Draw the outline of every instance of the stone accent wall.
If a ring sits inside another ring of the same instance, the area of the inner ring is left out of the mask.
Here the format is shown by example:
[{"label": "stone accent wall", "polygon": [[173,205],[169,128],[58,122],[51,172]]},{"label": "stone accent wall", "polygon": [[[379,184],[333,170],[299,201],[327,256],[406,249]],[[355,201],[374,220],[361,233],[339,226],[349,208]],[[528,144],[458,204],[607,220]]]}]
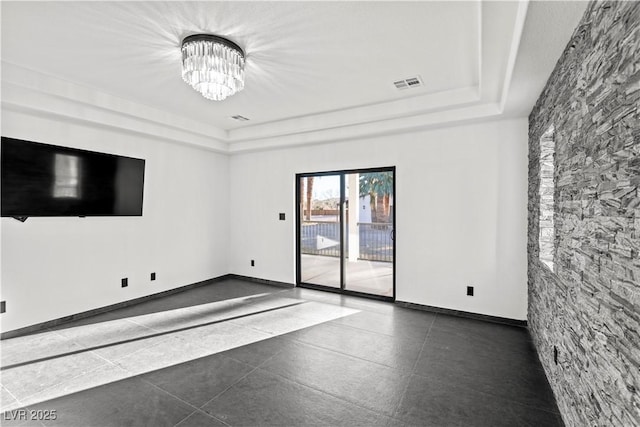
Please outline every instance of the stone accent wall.
[{"label": "stone accent wall", "polygon": [[[548,378],[554,391],[565,423],[569,426],[640,426],[640,46],[640,2],[594,2],[590,4],[529,117],[529,202],[528,245],[529,327]],[[553,271],[539,259],[540,183],[540,140],[552,125],[554,129],[555,152],[554,195],[555,254]],[[554,359],[554,347],[558,348],[557,363]]]}]

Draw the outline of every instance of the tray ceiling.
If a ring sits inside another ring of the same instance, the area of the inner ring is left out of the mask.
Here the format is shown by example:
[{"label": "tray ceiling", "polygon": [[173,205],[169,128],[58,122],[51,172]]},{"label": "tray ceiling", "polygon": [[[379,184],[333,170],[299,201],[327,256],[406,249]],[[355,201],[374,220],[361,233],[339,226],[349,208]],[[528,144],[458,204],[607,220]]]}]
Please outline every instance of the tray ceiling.
[{"label": "tray ceiling", "polygon": [[[333,2],[2,2],[2,108],[87,121],[193,144],[228,153],[322,142],[414,129],[530,110],[544,82],[556,60],[546,57],[547,66],[526,75],[531,84],[523,84],[514,73],[518,60],[522,61],[541,50],[530,37],[552,16],[565,30],[545,35],[554,45],[544,47],[559,55],[585,5],[566,6],[549,3],[460,1],[456,2],[413,1]],[[247,52],[246,89],[223,102],[207,101],[185,84],[180,77],[180,42],[185,36],[201,32],[214,33],[234,40]],[[393,81],[418,76],[423,80],[421,87],[398,90]],[[513,79],[519,99],[508,99]],[[233,120],[236,115],[245,116],[249,121]],[[527,14],[540,22],[527,21]]]}]

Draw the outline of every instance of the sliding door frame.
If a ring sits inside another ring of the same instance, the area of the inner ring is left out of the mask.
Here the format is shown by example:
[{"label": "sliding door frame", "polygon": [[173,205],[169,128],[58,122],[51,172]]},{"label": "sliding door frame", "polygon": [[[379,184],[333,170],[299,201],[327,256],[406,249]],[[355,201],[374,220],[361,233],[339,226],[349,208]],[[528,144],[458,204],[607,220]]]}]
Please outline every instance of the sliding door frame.
[{"label": "sliding door frame", "polygon": [[[379,300],[394,302],[396,297],[396,200],[396,166],[382,167],[338,170],[295,174],[296,225],[296,287],[313,289],[348,295],[356,296]],[[392,280],[393,292],[391,297],[354,291],[345,289],[346,280],[345,261],[346,247],[345,249],[346,238],[345,234],[346,214],[345,203],[346,199],[345,190],[345,177],[350,174],[359,173],[371,173],[374,172],[393,172],[393,203],[392,207],[393,227],[392,246],[393,250],[392,271]],[[340,288],[302,282],[301,244],[302,232],[301,234],[302,218],[300,192],[300,182],[301,178],[339,175],[340,179]]]}]

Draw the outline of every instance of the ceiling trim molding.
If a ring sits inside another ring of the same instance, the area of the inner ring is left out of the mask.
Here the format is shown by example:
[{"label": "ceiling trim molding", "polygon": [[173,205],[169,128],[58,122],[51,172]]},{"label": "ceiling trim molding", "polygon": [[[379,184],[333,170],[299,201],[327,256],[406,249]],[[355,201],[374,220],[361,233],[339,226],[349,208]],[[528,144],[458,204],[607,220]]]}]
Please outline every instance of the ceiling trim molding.
[{"label": "ceiling trim molding", "polygon": [[180,129],[192,133],[206,136],[221,140],[226,140],[228,136],[226,131],[206,123],[164,111],[151,106],[145,105],[106,93],[96,88],[85,86],[18,65],[2,60],[1,65],[3,90],[7,85],[43,94],[45,96],[55,97],[73,103],[101,109],[114,111],[124,115],[132,116],[151,122],[155,122]]},{"label": "ceiling trim molding", "polygon": [[479,102],[481,97],[476,86],[410,97],[401,99],[340,110],[292,118],[263,124],[251,125],[229,131],[229,136],[228,140],[232,145],[254,139],[262,139],[268,137],[285,136],[339,127],[363,125],[395,118],[407,117],[447,110]]},{"label": "ceiling trim molding", "polygon": [[[2,111],[28,115],[32,117],[39,117],[45,119],[56,120],[81,126],[86,126],[97,129],[105,129],[109,131],[151,139],[181,145],[193,147],[225,155],[229,154],[228,148],[222,148],[211,145],[211,140],[207,138],[198,143],[192,139],[188,140],[174,135],[151,133],[145,131],[137,128],[130,128],[112,124],[99,120],[92,120],[85,117],[77,117],[61,114],[55,111],[45,110],[36,110],[31,107],[26,107],[21,105],[2,101]],[[3,135],[4,136],[11,136],[19,139],[21,135]]]},{"label": "ceiling trim molding", "polygon": [[478,20],[477,25],[478,29],[477,40],[477,49],[478,53],[477,70],[478,76],[477,89],[479,94],[481,94],[483,87],[482,83],[483,73],[483,33],[483,9],[481,1],[477,1],[477,6],[478,10],[477,14]]},{"label": "ceiling trim molding", "polygon": [[529,3],[529,0],[520,0],[518,4],[518,8],[514,24],[514,27],[512,39],[505,76],[500,99],[500,112],[503,113],[509,91],[520,47],[520,41],[524,30]]},{"label": "ceiling trim molding", "polygon": [[434,128],[464,123],[475,120],[493,118],[500,115],[498,103],[483,104],[463,107],[456,109],[393,119],[358,125],[350,125],[282,136],[262,138],[233,143],[229,145],[229,154],[235,154],[314,145],[367,138],[411,132],[416,132]]},{"label": "ceiling trim molding", "polygon": [[89,126],[116,129],[183,144],[187,144],[222,153],[228,153],[228,143],[208,135],[188,131],[178,127],[130,114],[124,112],[49,94],[40,91],[3,82],[1,106],[3,110],[29,114],[75,123],[82,123]]},{"label": "ceiling trim molding", "polygon": [[[9,110],[94,126],[100,126],[148,136],[228,154],[325,143],[417,130],[502,115],[512,79],[527,14],[528,0],[524,0],[511,7],[503,7],[491,2],[478,2],[478,80],[476,85],[439,92],[420,94],[392,100],[253,125],[247,125],[227,131],[206,123],[137,103],[14,64],[2,60],[2,108]],[[504,26],[505,20],[512,22],[512,26]]]}]

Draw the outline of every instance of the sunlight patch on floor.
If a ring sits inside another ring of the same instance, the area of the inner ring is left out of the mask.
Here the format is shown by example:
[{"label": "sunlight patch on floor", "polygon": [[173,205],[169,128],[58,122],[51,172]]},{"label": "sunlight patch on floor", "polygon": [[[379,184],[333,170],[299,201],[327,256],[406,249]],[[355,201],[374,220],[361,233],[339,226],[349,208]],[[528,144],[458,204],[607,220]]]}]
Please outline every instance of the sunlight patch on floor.
[{"label": "sunlight patch on floor", "polygon": [[2,395],[0,411],[4,412],[41,402],[228,350],[360,312],[355,309],[265,293],[238,298],[66,328],[62,327],[42,333],[2,340],[2,368],[0,379]]}]

